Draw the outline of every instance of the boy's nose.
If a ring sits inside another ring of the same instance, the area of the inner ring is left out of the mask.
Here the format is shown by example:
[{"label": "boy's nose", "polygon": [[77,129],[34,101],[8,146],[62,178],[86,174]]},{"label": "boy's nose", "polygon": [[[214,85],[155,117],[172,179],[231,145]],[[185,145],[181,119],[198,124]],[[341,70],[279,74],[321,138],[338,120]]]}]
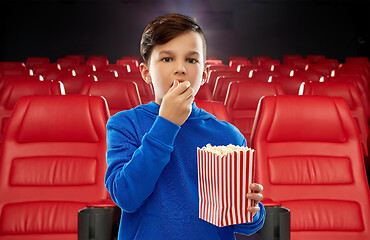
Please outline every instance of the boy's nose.
[{"label": "boy's nose", "polygon": [[176,64],[175,73],[176,74],[184,74],[186,73],[185,64],[179,62],[179,63]]}]

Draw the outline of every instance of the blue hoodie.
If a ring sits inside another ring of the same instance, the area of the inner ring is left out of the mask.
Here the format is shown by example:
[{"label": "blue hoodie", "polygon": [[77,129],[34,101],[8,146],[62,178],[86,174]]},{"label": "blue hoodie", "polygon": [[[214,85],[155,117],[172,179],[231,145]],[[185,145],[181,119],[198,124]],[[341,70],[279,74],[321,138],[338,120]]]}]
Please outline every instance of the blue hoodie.
[{"label": "blue hoodie", "polygon": [[197,165],[197,147],[202,147],[209,143],[213,145],[226,145],[230,144],[246,146],[246,141],[242,134],[232,125],[226,122],[217,120],[214,116],[199,108],[193,102],[191,115],[181,127],[159,116],[159,105],[154,102],[126,111],[120,112],[110,118],[107,124],[107,159],[106,186],[114,201],[122,210],[121,220],[118,240],[162,239],[193,240],[199,239],[203,240],[234,239],[234,232],[251,235],[262,227],[265,217],[265,211],[263,205],[259,202],[260,212],[255,215],[252,223],[219,227],[211,224],[199,218],[199,207]]}]

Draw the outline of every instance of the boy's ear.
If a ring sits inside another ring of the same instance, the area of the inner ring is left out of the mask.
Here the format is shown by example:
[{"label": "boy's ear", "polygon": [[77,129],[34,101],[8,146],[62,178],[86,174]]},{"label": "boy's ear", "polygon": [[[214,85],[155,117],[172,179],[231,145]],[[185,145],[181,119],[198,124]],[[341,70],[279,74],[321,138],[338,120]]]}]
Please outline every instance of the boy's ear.
[{"label": "boy's ear", "polygon": [[201,85],[202,85],[207,82],[208,75],[208,71],[207,68],[205,68],[202,75],[202,80]]},{"label": "boy's ear", "polygon": [[142,62],[141,64],[140,62],[139,68],[142,77],[147,84],[151,84],[152,82],[151,76],[150,75],[149,68],[146,63]]}]

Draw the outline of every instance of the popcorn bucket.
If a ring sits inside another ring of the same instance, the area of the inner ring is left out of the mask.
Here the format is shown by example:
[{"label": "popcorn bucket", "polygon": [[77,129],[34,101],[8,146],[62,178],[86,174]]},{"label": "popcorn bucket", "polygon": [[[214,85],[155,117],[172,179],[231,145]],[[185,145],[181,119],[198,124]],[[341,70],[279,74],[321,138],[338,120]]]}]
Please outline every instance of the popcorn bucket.
[{"label": "popcorn bucket", "polygon": [[[218,153],[213,146],[207,145],[207,147],[197,148],[198,164],[198,180],[199,202],[199,217],[204,220],[213,224],[219,227],[250,222],[252,222],[252,213],[248,212],[247,208],[253,204],[252,200],[247,199],[246,194],[251,192],[249,185],[254,181],[254,159],[255,157],[254,150],[246,147],[232,146],[231,151]],[[225,150],[226,146],[220,146]],[[211,147],[211,149],[206,148]]]}]

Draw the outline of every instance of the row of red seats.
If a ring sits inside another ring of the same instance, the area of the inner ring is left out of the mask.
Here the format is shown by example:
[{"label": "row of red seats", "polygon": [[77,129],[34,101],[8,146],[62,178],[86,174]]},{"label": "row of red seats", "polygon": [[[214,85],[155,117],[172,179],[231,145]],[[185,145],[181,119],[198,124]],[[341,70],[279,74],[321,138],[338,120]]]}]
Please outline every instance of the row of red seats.
[{"label": "row of red seats", "polygon": [[[302,82],[311,82],[302,75],[295,74],[293,77],[272,75],[274,71],[267,71],[259,69],[265,61],[275,61],[270,59],[259,59],[258,65],[239,65],[239,67],[249,67],[247,72],[231,70],[229,66],[222,66],[217,59],[212,61],[217,61],[218,65],[208,65],[210,72],[210,78],[207,84],[202,86],[197,97],[198,100],[209,100],[224,101],[226,97],[228,88],[230,83],[236,81],[255,81],[279,83],[283,88],[284,94],[291,94],[290,89],[295,89],[294,93],[296,94]],[[99,81],[120,80],[124,81],[127,80],[136,82],[139,90],[139,102],[147,102],[154,99],[153,90],[146,84],[142,80],[139,71],[131,72],[127,77],[118,77],[114,76],[113,72],[107,71],[96,71],[90,76],[74,76],[69,73],[55,76],[54,79],[62,81],[66,90],[67,94],[86,94],[87,90],[82,90],[82,85],[91,86],[93,81]],[[325,77],[324,82],[354,82],[360,93],[360,98],[364,109],[367,116],[370,116],[367,87],[363,85],[363,81],[355,76],[350,77],[346,76],[338,76],[334,77]],[[353,101],[357,103],[354,106],[361,108],[361,104],[352,100],[351,93],[355,95],[354,99],[358,100],[358,93],[349,91],[350,95],[346,96],[348,104],[352,106]],[[23,77],[15,76],[7,76],[6,78],[2,77],[1,83],[5,83],[7,79],[12,80],[20,78],[23,79]],[[334,90],[326,93],[330,95],[339,96],[343,95],[340,91]],[[216,80],[212,91],[211,85],[212,81],[212,75]],[[220,71],[217,69],[212,69],[212,67],[227,67]],[[99,83],[94,86],[103,85],[108,86],[110,83]],[[48,72],[43,76],[48,80],[53,78],[48,78]],[[246,136],[249,140],[249,126]],[[358,64],[355,62],[348,62],[348,64]],[[102,59],[97,58],[96,60],[102,60],[107,59],[103,57]],[[304,59],[292,60],[289,61],[308,60]],[[329,59],[321,59],[316,62],[323,61]],[[293,72],[298,69],[291,68]],[[246,61],[240,59],[234,61]],[[301,74],[309,72],[301,71]],[[246,101],[247,104],[254,101]],[[320,79],[317,77],[315,83]],[[113,103],[112,107],[118,105]],[[253,72],[252,78],[249,76]],[[364,127],[359,127],[359,129],[364,129]],[[30,78],[37,79],[34,77],[28,77]],[[247,73],[248,76],[242,74]],[[229,63],[232,63],[232,58]],[[361,126],[364,124],[357,124]]]},{"label": "row of red seats", "polygon": [[[245,81],[236,81],[229,84],[224,103],[219,103],[225,105],[228,114],[227,118],[222,118],[229,121],[239,128],[249,142],[254,118],[259,99],[263,96],[278,95],[285,95],[284,91],[280,84],[276,83]],[[368,139],[369,133],[366,112],[361,100],[360,95],[353,83],[339,82],[325,82],[321,83],[307,83],[302,86],[302,95],[315,95],[338,96],[345,98],[347,103],[350,108],[358,128],[360,134],[365,157],[368,155]],[[138,88],[136,82],[124,81],[93,81],[85,83],[79,94],[86,95],[103,96],[107,100],[111,116],[119,111],[130,109],[142,103]],[[0,104],[1,128],[3,134],[8,119],[16,102],[20,97],[28,95],[63,95],[63,83],[52,81],[28,81],[11,81],[7,83],[0,95]],[[195,100],[209,100],[199,98],[202,95],[197,95]]]},{"label": "row of red seats", "polygon": [[[370,235],[370,194],[367,182],[358,133],[349,108],[345,101],[341,98],[317,96],[269,96],[261,98],[253,126],[251,145],[256,151],[256,181],[264,185],[265,207],[279,204],[291,210],[291,239],[296,240],[317,239],[321,240],[368,239]],[[108,106],[102,97],[76,95],[74,96],[30,96],[21,98],[16,105],[5,134],[0,157],[0,239],[77,239],[77,212],[87,206],[98,206],[91,203],[100,200],[107,201],[109,197],[104,185],[106,140],[106,132],[105,125],[109,116]],[[214,109],[213,102],[203,102],[203,106],[209,109]],[[104,208],[111,204],[99,204]]]},{"label": "row of red seats", "polygon": [[[28,57],[25,63],[21,62],[4,62],[0,63],[0,69],[30,69],[38,71],[34,75],[39,75],[43,71],[50,69],[51,70],[69,70],[76,66],[81,65],[81,66],[85,65],[91,68],[92,71],[103,70],[109,65],[109,61],[107,56],[99,55],[92,55],[86,60],[84,55],[68,55],[63,58],[58,58],[56,63],[50,63],[50,59],[46,57]],[[124,56],[116,61],[116,65],[125,66],[128,71],[134,71],[138,69],[140,58],[135,56]]]}]

